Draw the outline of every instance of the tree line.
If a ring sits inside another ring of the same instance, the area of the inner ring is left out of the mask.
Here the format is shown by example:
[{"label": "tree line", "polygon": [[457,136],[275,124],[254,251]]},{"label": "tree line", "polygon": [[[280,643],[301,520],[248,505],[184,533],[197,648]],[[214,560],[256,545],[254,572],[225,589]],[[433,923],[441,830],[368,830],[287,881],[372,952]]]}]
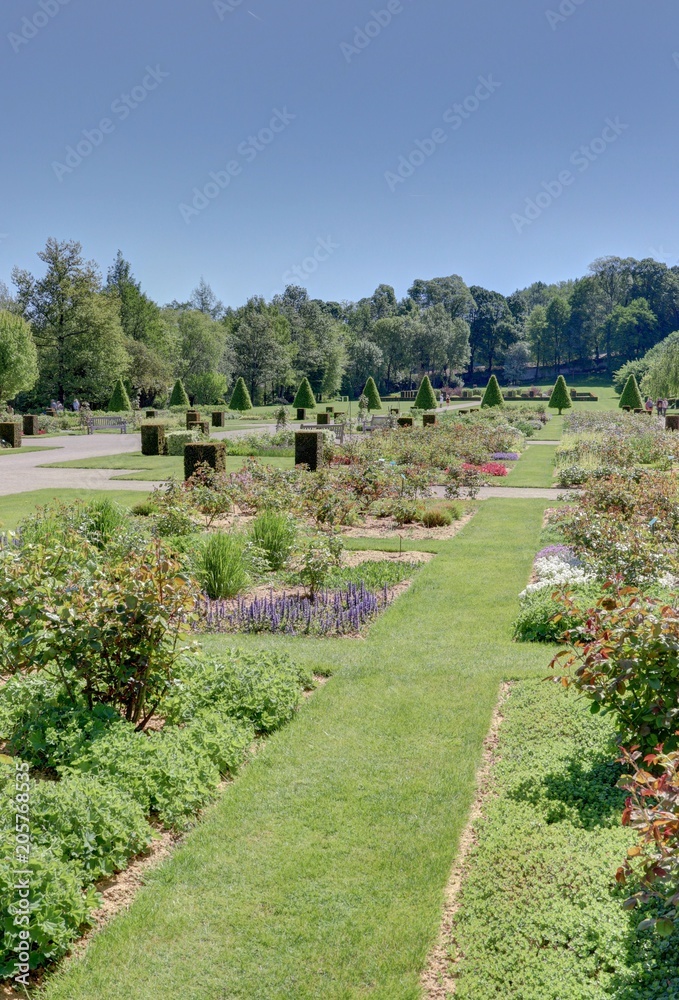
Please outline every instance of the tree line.
[{"label": "tree line", "polygon": [[121,251],[103,278],[95,262],[86,260],[79,242],[50,239],[38,256],[42,264],[40,276],[16,267],[12,273],[13,290],[0,284],[0,401],[17,400],[22,407],[44,406],[54,398],[65,405],[76,396],[96,407],[106,405],[116,379],[123,378],[130,395],[143,406],[166,401],[173,381],[181,377],[194,404],[220,404],[239,376],[245,380],[254,403],[288,398],[305,375],[318,396],[358,395],[371,375],[383,393],[417,386],[426,373],[436,386],[479,380],[502,370],[505,383],[559,373],[563,366],[586,362],[612,369],[639,358],[679,327],[679,269],[650,259],[608,257],[595,260],[584,277],[548,285],[539,281],[508,296],[464,281],[459,275],[415,281],[401,300],[390,285],[380,284],[371,296],[355,302],[312,299],[304,288],[291,285],[270,301],[255,296],[238,308],[225,308],[202,278],[188,300],[160,306],[147,295]]}]

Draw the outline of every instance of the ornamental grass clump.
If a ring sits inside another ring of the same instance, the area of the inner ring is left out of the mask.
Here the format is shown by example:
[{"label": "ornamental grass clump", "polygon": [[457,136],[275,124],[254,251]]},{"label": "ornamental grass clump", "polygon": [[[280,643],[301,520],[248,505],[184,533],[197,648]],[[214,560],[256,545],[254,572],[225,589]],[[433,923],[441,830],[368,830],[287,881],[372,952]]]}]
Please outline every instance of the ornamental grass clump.
[{"label": "ornamental grass clump", "polygon": [[264,554],[267,564],[272,571],[278,571],[284,568],[287,564],[294,548],[297,536],[297,528],[294,519],[289,515],[276,511],[268,510],[261,513],[255,520],[251,529],[251,537],[253,542]]},{"label": "ornamental grass clump", "polygon": [[208,598],[215,600],[235,597],[245,589],[250,582],[246,558],[246,540],[242,535],[216,532],[209,535],[199,551],[196,563],[196,573],[201,586]]}]

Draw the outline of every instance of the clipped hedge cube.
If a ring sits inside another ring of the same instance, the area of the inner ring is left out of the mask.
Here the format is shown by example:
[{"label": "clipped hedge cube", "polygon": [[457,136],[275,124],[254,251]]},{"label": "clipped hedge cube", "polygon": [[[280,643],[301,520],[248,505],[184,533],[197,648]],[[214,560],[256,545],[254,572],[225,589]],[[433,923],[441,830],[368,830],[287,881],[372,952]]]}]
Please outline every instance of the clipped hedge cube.
[{"label": "clipped hedge cube", "polygon": [[331,423],[331,415],[327,412],[323,413],[317,413],[317,425],[327,425]]},{"label": "clipped hedge cube", "polygon": [[226,472],[226,445],[222,442],[213,442],[211,443],[189,443],[184,446],[184,469],[185,479],[189,479],[202,464],[207,464],[217,472]]},{"label": "clipped hedge cube", "polygon": [[317,431],[301,431],[295,433],[295,465],[307,465],[312,472],[317,470],[323,463],[323,432]]},{"label": "clipped hedge cube", "polygon": [[157,410],[153,409],[147,409],[145,413],[145,418],[148,420],[155,420],[157,417]]},{"label": "clipped hedge cube", "polygon": [[210,435],[211,426],[210,421],[206,420],[202,420],[198,422],[197,428],[201,433],[207,437],[211,436]]},{"label": "clipped hedge cube", "polygon": [[143,423],[141,426],[141,447],[142,455],[149,456],[160,456],[165,454],[166,442],[165,426],[161,424],[149,423]]},{"label": "clipped hedge cube", "polygon": [[23,432],[24,436],[36,436],[39,432],[39,417],[36,415],[23,415]]},{"label": "clipped hedge cube", "polygon": [[423,417],[423,427],[431,426],[435,426],[437,423],[437,418],[435,414],[425,414]]},{"label": "clipped hedge cube", "polygon": [[184,452],[184,446],[189,443],[198,443],[199,439],[199,434],[195,431],[176,431],[167,433],[165,441],[166,454],[174,457],[183,456]]},{"label": "clipped hedge cube", "polygon": [[334,406],[326,406],[326,413],[331,415],[334,414]]},{"label": "clipped hedge cube", "polygon": [[679,431],[679,415],[666,415],[665,420],[665,426],[667,430],[674,431]]},{"label": "clipped hedge cube", "polygon": [[414,427],[414,422],[412,417],[401,417],[396,421],[400,427]]},{"label": "clipped hedge cube", "polygon": [[201,419],[199,411],[188,410],[186,414],[186,428],[191,429],[193,425],[198,423]]},{"label": "clipped hedge cube", "polygon": [[226,423],[226,415],[224,411],[215,411],[211,413],[212,427],[225,427]]},{"label": "clipped hedge cube", "polygon": [[297,408],[297,414],[296,419],[299,421],[304,421],[306,418],[306,409],[304,408]]},{"label": "clipped hedge cube", "polygon": [[21,447],[22,433],[21,424],[13,422],[2,422],[0,425],[0,440],[3,440],[13,448],[17,448]]}]

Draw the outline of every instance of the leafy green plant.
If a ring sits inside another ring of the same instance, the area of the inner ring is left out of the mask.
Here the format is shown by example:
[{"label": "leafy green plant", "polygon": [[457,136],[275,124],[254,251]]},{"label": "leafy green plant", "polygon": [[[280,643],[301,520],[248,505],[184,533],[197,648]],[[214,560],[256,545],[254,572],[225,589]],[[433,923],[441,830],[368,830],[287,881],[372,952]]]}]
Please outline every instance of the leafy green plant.
[{"label": "leafy green plant", "polygon": [[128,527],[128,519],[126,511],[107,496],[90,502],[86,508],[86,513],[88,522],[86,530],[88,539],[99,548],[104,548],[116,537]]},{"label": "leafy green plant", "polygon": [[437,408],[437,400],[428,375],[425,375],[419,387],[416,399],[414,405],[414,409],[424,411],[432,410]]},{"label": "leafy green plant", "polygon": [[302,563],[299,575],[302,582],[307,586],[310,595],[312,598],[325,583],[333,566],[339,566],[343,544],[340,536],[332,535],[318,534],[311,539],[303,552]]},{"label": "leafy green plant", "polygon": [[499,384],[495,375],[491,375],[482,399],[481,408],[496,407],[504,407],[504,399]]},{"label": "leafy green plant", "polygon": [[263,511],[254,521],[251,528],[251,537],[254,544],[265,553],[269,568],[274,571],[279,571],[287,565],[295,545],[297,534],[296,522],[292,516],[276,511]]},{"label": "leafy green plant", "polygon": [[167,433],[165,437],[165,444],[167,456],[179,457],[183,456],[185,444],[194,443],[200,441],[200,432],[193,430],[180,430]]},{"label": "leafy green plant", "polygon": [[587,610],[595,605],[600,595],[599,587],[594,586],[574,589],[569,592],[571,603],[566,611],[562,598],[549,587],[545,587],[528,594],[521,598],[520,612],[514,622],[513,629],[514,637],[517,641],[554,643],[559,642],[565,633],[582,625],[585,619]]},{"label": "leafy green plant", "polygon": [[571,396],[565,380],[563,376],[559,375],[555,384],[548,406],[557,410],[560,416],[564,409],[570,409],[572,406]]},{"label": "leafy green plant", "polygon": [[169,402],[169,407],[182,407],[188,409],[190,405],[190,401],[183,383],[181,379],[177,379],[173,387]]},{"label": "leafy green plant", "polygon": [[211,599],[228,598],[235,597],[247,587],[250,581],[247,569],[246,552],[246,539],[241,534],[216,532],[209,535],[199,551],[196,562],[197,577],[203,589]]},{"label": "leafy green plant", "polygon": [[229,409],[242,412],[250,410],[253,408],[249,392],[246,384],[243,378],[239,377],[234,388],[229,404]]}]

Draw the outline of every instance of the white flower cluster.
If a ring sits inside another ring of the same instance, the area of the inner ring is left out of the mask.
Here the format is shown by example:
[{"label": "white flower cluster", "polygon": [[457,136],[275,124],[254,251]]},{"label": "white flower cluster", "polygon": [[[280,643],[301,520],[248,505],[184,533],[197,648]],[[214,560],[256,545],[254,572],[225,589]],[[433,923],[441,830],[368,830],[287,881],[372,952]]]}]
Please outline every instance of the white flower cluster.
[{"label": "white flower cluster", "polygon": [[578,559],[573,555],[564,553],[537,559],[534,564],[534,574],[537,578],[537,582],[528,585],[521,594],[521,598],[548,587],[555,588],[563,586],[577,586],[591,583],[595,578],[593,573],[584,568]]}]

